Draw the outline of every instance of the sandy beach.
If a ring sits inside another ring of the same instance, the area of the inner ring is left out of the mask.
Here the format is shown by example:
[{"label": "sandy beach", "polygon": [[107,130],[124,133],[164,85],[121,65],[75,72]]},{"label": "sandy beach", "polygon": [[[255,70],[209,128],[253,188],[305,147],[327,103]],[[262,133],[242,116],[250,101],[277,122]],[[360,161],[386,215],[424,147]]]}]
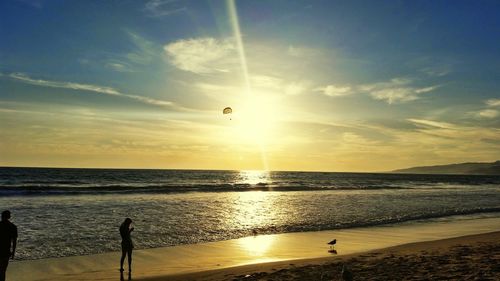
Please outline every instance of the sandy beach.
[{"label": "sandy beach", "polygon": [[[498,261],[499,257],[500,218],[495,217],[471,219],[467,217],[450,219],[441,219],[430,222],[426,221],[400,224],[329,231],[293,233],[249,237],[218,242],[141,250],[134,251],[133,280],[336,280],[343,264],[349,265],[358,280],[382,280],[407,278],[428,279],[432,276],[442,276],[446,279],[485,277],[480,280],[490,280],[499,274]],[[9,266],[8,280],[119,280],[118,263],[120,254],[116,252],[104,254],[12,262]],[[331,253],[327,244],[333,238],[337,238],[336,254]]]},{"label": "sandy beach", "polygon": [[214,281],[237,280],[341,280],[343,266],[349,267],[354,280],[500,280],[500,232],[482,234],[425,242],[411,243],[358,254],[335,258],[326,258],[307,260],[300,260],[251,265],[219,270],[159,278],[148,278],[143,280],[155,281],[206,280]]}]

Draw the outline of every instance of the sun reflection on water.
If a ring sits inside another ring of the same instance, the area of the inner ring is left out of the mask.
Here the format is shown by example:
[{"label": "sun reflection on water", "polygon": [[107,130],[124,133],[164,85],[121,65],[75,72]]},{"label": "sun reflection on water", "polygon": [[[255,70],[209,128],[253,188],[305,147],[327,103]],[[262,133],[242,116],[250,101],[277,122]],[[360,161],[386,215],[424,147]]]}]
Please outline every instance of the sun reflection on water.
[{"label": "sun reflection on water", "polygon": [[272,215],[268,212],[275,198],[270,197],[267,192],[257,191],[250,191],[248,192],[243,192],[238,194],[234,203],[233,218],[234,222],[242,228],[249,230],[254,230],[265,226],[272,217]]},{"label": "sun reflection on water", "polygon": [[256,185],[259,184],[267,184],[269,181],[269,171],[248,170],[244,170],[239,172],[240,182],[244,184]]}]

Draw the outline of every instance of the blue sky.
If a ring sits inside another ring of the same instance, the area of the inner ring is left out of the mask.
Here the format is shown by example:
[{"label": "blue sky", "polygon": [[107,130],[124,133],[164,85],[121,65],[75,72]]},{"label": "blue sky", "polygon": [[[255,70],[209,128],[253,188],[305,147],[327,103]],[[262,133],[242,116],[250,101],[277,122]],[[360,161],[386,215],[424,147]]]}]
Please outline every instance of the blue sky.
[{"label": "blue sky", "polygon": [[[0,2],[0,165],[31,166],[241,169],[356,171],[383,171],[406,166],[472,161],[492,161],[500,159],[500,51],[500,3],[496,1],[186,1],[179,0],[123,1],[11,1]],[[226,106],[234,107],[231,121],[220,112]],[[233,2],[236,13],[230,13]]]}]

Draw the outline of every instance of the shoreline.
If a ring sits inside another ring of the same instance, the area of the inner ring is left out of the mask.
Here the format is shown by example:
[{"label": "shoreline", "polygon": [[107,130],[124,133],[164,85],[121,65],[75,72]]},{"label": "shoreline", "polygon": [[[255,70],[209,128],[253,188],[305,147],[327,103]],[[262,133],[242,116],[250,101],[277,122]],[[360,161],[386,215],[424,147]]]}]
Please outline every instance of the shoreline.
[{"label": "shoreline", "polygon": [[[401,225],[401,224],[330,231],[304,232],[254,236],[224,241],[134,251],[133,276],[134,280],[169,280],[179,275],[194,274],[216,270],[227,270],[242,266],[258,266],[272,262],[302,261],[320,258],[332,258],[332,254],[328,252],[327,242],[334,238],[338,240],[336,247],[337,253],[333,258],[347,257],[351,255],[404,244],[437,240],[469,235],[500,231],[500,217],[493,218],[489,217],[448,221],[421,222]],[[116,280],[119,276],[118,267],[120,252],[111,252],[102,254],[24,261],[15,261],[8,265],[8,280]]]},{"label": "shoreline", "polygon": [[341,280],[342,269],[345,265],[353,275],[359,278],[354,280],[414,280],[498,280],[500,276],[500,231],[451,238],[405,244],[337,257],[291,260],[249,265],[191,273],[145,278],[139,279],[143,281],[194,281],[199,280],[210,281],[277,280]]}]

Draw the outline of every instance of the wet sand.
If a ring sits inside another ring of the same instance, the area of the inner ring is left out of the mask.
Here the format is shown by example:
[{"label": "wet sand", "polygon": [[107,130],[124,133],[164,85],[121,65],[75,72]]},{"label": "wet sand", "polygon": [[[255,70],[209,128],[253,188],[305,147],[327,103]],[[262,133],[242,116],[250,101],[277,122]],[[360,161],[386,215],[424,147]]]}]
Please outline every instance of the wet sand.
[{"label": "wet sand", "polygon": [[483,234],[426,242],[413,243],[341,257],[281,262],[244,266],[227,269],[158,278],[142,279],[150,281],[187,281],[191,280],[222,281],[291,280],[342,280],[342,270],[344,266],[348,268],[354,280],[492,280],[500,280],[500,232]]},{"label": "wet sand", "polygon": [[[482,240],[463,238],[459,244],[466,247],[445,246],[436,251],[428,245],[448,245],[440,239],[500,231],[500,218],[495,217],[470,219],[464,217],[459,219],[446,219],[430,222],[410,223],[340,230],[255,236],[218,242],[151,249],[134,251],[133,271],[132,278],[136,280],[309,280],[302,274],[319,274],[319,279],[311,276],[312,280],[330,280],[337,276],[342,264],[347,263],[357,276],[367,276],[359,280],[369,280],[369,275],[375,272],[373,268],[382,271],[392,271],[391,266],[399,267],[411,264],[410,270],[422,264],[424,269],[415,270],[412,274],[436,273],[441,268],[440,262],[454,268],[460,262],[465,262],[467,266],[474,267],[476,262],[498,262],[498,233],[482,235]],[[8,266],[8,280],[119,280],[119,252],[94,255],[26,261],[15,261]],[[336,254],[330,253],[327,242],[337,237]],[[482,266],[485,272],[492,272],[498,274],[498,267],[488,268]],[[403,244],[395,253],[390,253],[388,248]],[[387,276],[372,280],[388,280]],[[374,251],[367,255],[359,253]],[[429,259],[431,263],[426,265],[425,260]],[[450,269],[447,274],[456,274]],[[466,274],[457,270],[457,274]],[[432,269],[436,263],[438,268]]]}]

